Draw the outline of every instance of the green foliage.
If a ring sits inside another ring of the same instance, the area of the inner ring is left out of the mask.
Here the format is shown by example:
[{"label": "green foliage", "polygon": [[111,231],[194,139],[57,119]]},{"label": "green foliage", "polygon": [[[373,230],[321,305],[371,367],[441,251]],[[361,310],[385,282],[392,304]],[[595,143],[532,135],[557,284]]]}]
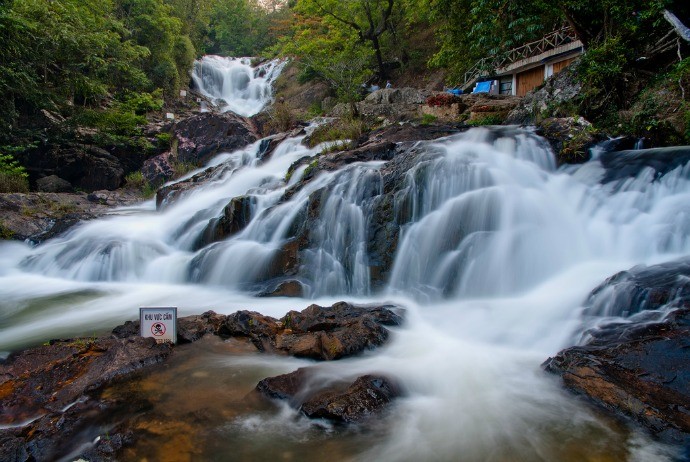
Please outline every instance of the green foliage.
[{"label": "green foliage", "polygon": [[439,25],[437,36],[439,44],[439,50],[429,63],[433,66],[448,68],[451,81],[458,82],[462,81],[464,71],[481,58],[498,58],[506,51],[538,38],[560,26],[562,19],[560,12],[552,3],[542,0],[519,2],[508,0],[435,0],[425,9],[423,4],[418,4],[418,8],[427,12],[427,18]]},{"label": "green foliage", "polygon": [[0,240],[9,240],[14,238],[14,232],[5,225],[4,223],[0,222]]},{"label": "green foliage", "polygon": [[28,192],[29,188],[28,179],[28,175],[25,169],[14,158],[11,154],[2,154],[0,151],[0,192],[6,193],[11,192]]},{"label": "green foliage", "polygon": [[189,37],[183,33],[183,22],[174,15],[174,9],[161,0],[15,0],[3,3],[0,9],[0,88],[0,141],[12,141],[11,127],[15,133],[37,123],[35,115],[40,109],[47,109],[67,117],[81,114],[81,107],[87,110],[86,119],[95,117],[87,111],[106,106],[120,114],[107,114],[93,124],[104,127],[115,125],[118,132],[131,132],[131,110],[137,115],[162,108],[162,93],[155,89],[161,89],[169,95],[176,94],[178,88],[186,79],[196,53]]},{"label": "green foliage", "polygon": [[157,137],[156,138],[158,143],[158,148],[165,150],[171,149],[173,137],[170,133],[160,133],[155,136]]},{"label": "green foliage", "polygon": [[268,123],[268,131],[272,133],[287,131],[294,127],[294,126],[297,121],[297,116],[291,107],[286,102],[277,102],[273,104],[268,113],[270,119]]},{"label": "green foliage", "polygon": [[143,175],[142,171],[135,171],[128,174],[125,178],[125,188],[135,191],[139,192],[143,197],[149,197],[153,196],[156,192],[155,186],[150,183]]},{"label": "green foliage", "polygon": [[499,125],[503,123],[503,119],[500,115],[496,114],[486,114],[488,115],[481,116],[467,122],[467,125],[476,126],[495,125]]},{"label": "green foliage", "polygon": [[423,114],[423,115],[420,122],[421,125],[430,125],[436,122],[437,118],[437,117],[431,114]]},{"label": "green foliage", "polygon": [[151,93],[143,92],[139,93],[135,92],[128,92],[123,95],[122,100],[117,106],[120,110],[132,112],[137,115],[144,115],[149,112],[154,111],[159,111],[162,109],[164,102],[162,96],[162,91],[159,89]]}]

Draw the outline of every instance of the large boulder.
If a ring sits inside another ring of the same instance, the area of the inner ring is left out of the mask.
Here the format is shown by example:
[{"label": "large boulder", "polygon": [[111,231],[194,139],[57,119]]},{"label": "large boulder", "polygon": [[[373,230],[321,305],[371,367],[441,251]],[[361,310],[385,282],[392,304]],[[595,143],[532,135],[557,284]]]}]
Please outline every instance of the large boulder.
[{"label": "large boulder", "polygon": [[131,337],[126,339],[102,338],[54,341],[49,344],[11,356],[4,364],[0,365],[0,387],[3,391],[0,401],[3,409],[3,424],[24,420],[41,413],[60,411],[88,392],[99,388],[121,376],[127,375],[143,367],[163,361],[171,353],[171,346],[167,344],[157,344],[153,338]]},{"label": "large boulder", "polygon": [[623,324],[607,329],[608,335],[600,339],[595,338],[583,346],[569,348],[548,359],[544,365],[546,371],[558,375],[565,387],[618,416],[629,418],[646,428],[651,434],[669,443],[686,445],[690,444],[690,368],[688,353],[690,346],[690,309],[682,308],[669,314],[664,321],[656,323]]},{"label": "large boulder", "polygon": [[60,193],[65,192],[73,192],[73,187],[68,181],[61,178],[56,175],[51,175],[41,178],[36,181],[36,189],[40,192]]},{"label": "large boulder", "polygon": [[520,101],[519,97],[508,95],[495,95],[483,93],[470,93],[457,96],[444,92],[437,92],[427,99],[421,109],[422,115],[430,115],[443,122],[463,122],[476,125],[499,125],[503,123],[509,112],[515,108]]},{"label": "large boulder", "polygon": [[590,149],[605,139],[603,136],[593,128],[592,124],[582,117],[554,117],[542,120],[539,124],[538,133],[546,138],[549,142],[555,154],[558,165],[569,164],[584,163],[590,159]]},{"label": "large boulder", "polygon": [[[409,88],[386,88],[375,91],[369,94],[363,101],[356,103],[356,109],[359,114],[366,117],[382,117],[394,120],[409,120],[418,118],[420,114],[420,107],[431,93],[431,91]],[[337,104],[331,112],[331,115],[338,117],[348,115],[351,111],[351,107],[346,104]]]},{"label": "large boulder", "polygon": [[245,228],[251,220],[252,216],[252,210],[255,206],[257,199],[253,196],[239,196],[232,199],[224,209],[221,216],[210,219],[208,224],[202,233],[196,248],[201,248],[211,243],[220,241],[236,234]]},{"label": "large boulder", "polygon": [[118,157],[103,149],[96,146],[74,143],[66,143],[52,146],[45,146],[29,151],[22,155],[21,161],[29,173],[31,182],[34,184],[42,178],[54,175],[59,177],[81,190],[92,191],[106,189],[111,190],[119,188],[122,184],[125,173],[125,168]]},{"label": "large boulder", "polygon": [[396,326],[402,323],[402,317],[394,312],[395,307],[391,306],[373,307],[352,305],[341,301],[328,308],[313,304],[301,312],[291,311],[280,320],[286,328],[275,336],[275,349],[284,351],[293,356],[324,360],[333,360],[356,354],[368,349],[372,349],[383,344],[387,341],[389,333],[385,326]]},{"label": "large boulder", "polygon": [[173,131],[175,141],[173,153],[176,161],[201,165],[219,152],[236,150],[256,141],[258,137],[249,121],[243,117],[230,112],[220,113],[207,112],[191,116],[175,124]]},{"label": "large boulder", "polygon": [[631,419],[644,427],[652,434],[667,442],[686,445],[690,444],[690,370],[687,351],[690,346],[690,286],[687,281],[690,271],[688,259],[648,267],[637,267],[614,275],[593,291],[585,305],[584,315],[590,326],[584,333],[584,344],[566,349],[544,363],[545,370],[560,377],[565,387],[618,416]]}]

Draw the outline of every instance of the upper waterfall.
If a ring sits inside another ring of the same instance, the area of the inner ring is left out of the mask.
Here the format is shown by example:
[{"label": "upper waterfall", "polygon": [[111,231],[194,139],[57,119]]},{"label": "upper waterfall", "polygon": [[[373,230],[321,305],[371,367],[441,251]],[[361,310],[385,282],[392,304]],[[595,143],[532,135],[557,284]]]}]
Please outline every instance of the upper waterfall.
[{"label": "upper waterfall", "polygon": [[246,117],[254,115],[261,111],[272,99],[272,84],[279,75],[286,63],[285,60],[271,60],[252,68],[250,58],[229,58],[218,56],[208,55],[195,62],[192,77],[195,87],[203,94],[217,102],[223,111],[231,111]]}]

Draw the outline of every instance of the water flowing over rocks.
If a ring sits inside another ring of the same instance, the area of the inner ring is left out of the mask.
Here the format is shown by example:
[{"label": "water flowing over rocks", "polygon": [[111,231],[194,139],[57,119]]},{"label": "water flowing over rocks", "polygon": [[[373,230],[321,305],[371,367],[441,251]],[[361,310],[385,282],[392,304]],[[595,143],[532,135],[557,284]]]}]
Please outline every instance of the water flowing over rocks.
[{"label": "water flowing over rocks", "polygon": [[384,410],[396,398],[403,394],[400,385],[393,379],[383,376],[369,374],[358,377],[353,383],[330,383],[325,386],[319,382],[318,373],[312,368],[300,368],[294,372],[264,379],[257,384],[256,390],[265,396],[275,399],[287,400],[292,406],[298,409],[309,418],[317,419],[321,418],[344,423],[360,422]]},{"label": "water flowing over rocks", "polygon": [[647,171],[655,181],[677,168],[687,169],[687,164],[690,160],[690,147],[686,146],[678,147],[654,148],[650,149],[615,151],[602,153],[599,159],[606,171],[601,181],[603,183],[632,179]]},{"label": "water flowing over rocks", "polygon": [[10,424],[9,428],[0,429],[0,457],[3,461],[60,460],[76,451],[94,451],[89,460],[114,460],[106,454],[123,442],[121,434],[103,447],[104,453],[100,455],[91,443],[100,431],[93,424],[112,410],[112,403],[96,398],[95,394],[106,385],[129,376],[142,368],[162,362],[171,354],[173,348],[168,344],[157,344],[152,338],[130,337],[126,339],[106,338],[78,339],[53,341],[48,345],[25,351],[11,356],[0,365],[0,401],[3,411],[1,419],[3,425]]},{"label": "water flowing over rocks", "polygon": [[665,442],[687,446],[690,442],[690,362],[687,357],[690,346],[690,292],[688,259],[648,267],[637,267],[614,275],[593,291],[585,305],[584,316],[600,320],[595,326],[587,330],[585,344],[565,349],[544,363],[545,370],[559,376],[566,388],[618,416],[631,419]]},{"label": "water flowing over rocks", "polygon": [[[107,385],[132,379],[146,368],[165,361],[175,351],[171,344],[157,344],[154,339],[139,337],[139,321],[129,321],[113,329],[111,336],[52,341],[48,344],[11,355],[0,364],[0,403],[3,409],[0,425],[9,425],[0,429],[0,458],[4,461],[57,460],[68,456],[96,461],[117,460],[118,451],[136,442],[135,414],[130,411],[120,415],[122,408],[138,408],[145,413],[147,403],[124,403],[101,392]],[[389,335],[384,327],[402,324],[401,309],[393,306],[359,306],[341,302],[329,307],[311,306],[300,312],[292,311],[279,320],[256,312],[240,311],[226,316],[211,312],[180,318],[178,322],[178,343],[182,345],[195,342],[206,335],[245,338],[260,350],[328,360],[356,354],[384,343]],[[305,404],[308,414],[344,421],[358,421],[380,409],[396,396],[399,388],[386,378],[366,376],[359,379],[343,393],[321,392]],[[112,432],[106,439],[100,437],[107,428]],[[104,420],[111,420],[104,431]]]}]

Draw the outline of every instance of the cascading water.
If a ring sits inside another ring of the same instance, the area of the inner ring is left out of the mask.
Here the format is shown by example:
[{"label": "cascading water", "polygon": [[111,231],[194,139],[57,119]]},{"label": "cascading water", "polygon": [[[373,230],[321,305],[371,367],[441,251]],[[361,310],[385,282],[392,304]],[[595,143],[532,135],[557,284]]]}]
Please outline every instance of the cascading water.
[{"label": "cascading water", "polygon": [[246,117],[254,115],[261,111],[272,99],[272,83],[279,75],[286,63],[286,60],[272,60],[252,68],[250,58],[230,58],[208,55],[195,62],[192,78],[195,86],[201,93],[217,102],[223,111],[231,111]]},{"label": "cascading water", "polygon": [[[690,165],[679,165],[659,177],[649,167],[625,178],[608,179],[601,160],[559,171],[545,142],[527,130],[479,128],[441,140],[419,143],[398,157],[415,161],[392,187],[394,161],[355,163],[301,183],[310,167],[305,163],[288,177],[288,168],[301,158],[315,156],[321,148],[304,148],[300,137],[284,140],[267,160],[260,160],[260,143],[215,158],[209,182],[180,196],[156,213],[151,202],[134,211],[86,223],[67,234],[37,247],[3,243],[0,248],[0,349],[7,350],[53,337],[92,333],[135,317],[139,306],[175,305],[182,316],[210,309],[224,313],[250,308],[272,316],[313,303],[328,304],[342,298],[376,302],[394,300],[408,308],[408,324],[395,332],[392,344],[367,356],[318,365],[323,377],[335,380],[373,371],[398,376],[408,391],[372,435],[313,432],[293,411],[246,415],[213,424],[221,442],[211,443],[217,451],[249,444],[245,438],[262,438],[266,445],[248,458],[269,458],[284,451],[306,460],[314,441],[341,440],[340,457],[361,460],[458,460],[582,460],[610,453],[610,460],[663,460],[669,455],[640,436],[616,433],[560,391],[538,368],[541,361],[573,342],[581,328],[580,311],[588,292],[611,274],[639,263],[657,263],[690,253]],[[276,261],[290,243],[300,245],[300,264],[291,268],[310,300],[253,298],[268,283],[285,277]],[[250,221],[242,230],[222,240],[198,247],[211,221],[220,217],[231,198],[249,197]],[[391,267],[382,291],[372,286],[376,216],[385,216],[400,229],[396,244],[378,251],[391,254]],[[217,359],[208,368],[256,367],[265,376],[286,372],[306,362],[278,363],[271,358],[251,356],[245,360]],[[299,235],[299,226],[309,220],[308,234]]]}]

